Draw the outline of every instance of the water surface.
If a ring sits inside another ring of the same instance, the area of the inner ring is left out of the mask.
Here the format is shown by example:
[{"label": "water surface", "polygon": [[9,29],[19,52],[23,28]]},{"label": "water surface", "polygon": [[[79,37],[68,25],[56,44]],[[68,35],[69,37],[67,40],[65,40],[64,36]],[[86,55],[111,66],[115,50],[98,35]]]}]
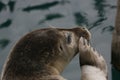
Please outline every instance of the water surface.
[{"label": "water surface", "polygon": [[[92,34],[92,38],[91,42],[94,48],[95,47],[96,48],[98,52],[102,54],[107,62],[109,71],[109,80],[111,80],[111,72],[110,65],[111,67],[110,60],[110,56],[112,32],[114,28],[115,17],[116,13],[116,4],[117,0],[0,0],[0,73],[4,62],[12,47],[16,42],[18,40],[24,35],[29,32],[36,29],[44,28],[49,26],[53,26],[63,28],[70,28],[75,27],[78,25],[86,25],[89,30],[90,30]],[[69,80],[80,80],[80,72],[78,56],[76,56],[72,61],[66,68],[62,75]]]}]

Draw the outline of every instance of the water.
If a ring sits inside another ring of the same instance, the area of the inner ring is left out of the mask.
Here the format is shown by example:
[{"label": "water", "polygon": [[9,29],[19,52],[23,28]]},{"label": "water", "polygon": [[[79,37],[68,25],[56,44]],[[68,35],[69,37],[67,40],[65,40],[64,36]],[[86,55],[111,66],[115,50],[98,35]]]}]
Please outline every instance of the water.
[{"label": "water", "polygon": [[[92,34],[92,41],[91,39],[92,46],[96,48],[98,52],[102,54],[107,62],[108,66],[109,74],[109,80],[111,80],[111,66],[110,61],[112,33],[115,20],[116,10],[116,4],[117,0],[0,0],[0,71],[1,71],[3,64],[9,52],[12,47],[16,42],[18,40],[24,35],[29,32],[36,29],[48,27],[49,25],[52,26],[63,28],[70,28],[74,27],[78,25],[86,25]],[[62,75],[69,80],[80,80],[80,72],[78,56],[76,56],[72,61],[66,68]]]}]

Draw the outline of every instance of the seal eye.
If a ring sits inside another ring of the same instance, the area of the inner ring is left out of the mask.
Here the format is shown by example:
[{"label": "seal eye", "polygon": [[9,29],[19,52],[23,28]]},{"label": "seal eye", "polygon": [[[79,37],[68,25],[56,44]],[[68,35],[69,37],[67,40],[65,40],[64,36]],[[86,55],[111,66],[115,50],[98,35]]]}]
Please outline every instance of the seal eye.
[{"label": "seal eye", "polygon": [[66,38],[66,43],[70,44],[72,40],[71,41],[71,37],[72,37],[70,33],[67,33]]}]

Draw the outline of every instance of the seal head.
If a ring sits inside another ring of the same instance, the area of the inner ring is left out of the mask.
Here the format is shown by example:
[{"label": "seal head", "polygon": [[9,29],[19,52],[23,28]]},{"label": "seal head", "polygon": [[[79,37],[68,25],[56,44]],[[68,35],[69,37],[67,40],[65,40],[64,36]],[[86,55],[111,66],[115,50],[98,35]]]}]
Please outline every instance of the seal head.
[{"label": "seal head", "polygon": [[48,76],[47,78],[52,75],[58,75],[63,71],[65,67],[78,52],[78,45],[79,39],[81,36],[87,39],[88,41],[90,38],[90,34],[88,30],[83,28],[62,29],[57,28],[44,28],[46,29],[41,29],[33,31],[22,37],[16,44],[12,50],[4,66],[4,67],[1,80],[39,80],[37,79],[44,80],[49,80],[44,78],[47,76]]}]

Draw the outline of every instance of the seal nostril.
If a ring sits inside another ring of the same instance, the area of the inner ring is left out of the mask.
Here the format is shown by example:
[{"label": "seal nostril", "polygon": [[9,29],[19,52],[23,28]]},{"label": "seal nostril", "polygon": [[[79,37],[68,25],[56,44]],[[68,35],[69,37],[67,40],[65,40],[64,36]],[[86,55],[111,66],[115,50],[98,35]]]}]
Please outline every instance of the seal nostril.
[{"label": "seal nostril", "polygon": [[81,29],[86,29],[84,27]]}]

